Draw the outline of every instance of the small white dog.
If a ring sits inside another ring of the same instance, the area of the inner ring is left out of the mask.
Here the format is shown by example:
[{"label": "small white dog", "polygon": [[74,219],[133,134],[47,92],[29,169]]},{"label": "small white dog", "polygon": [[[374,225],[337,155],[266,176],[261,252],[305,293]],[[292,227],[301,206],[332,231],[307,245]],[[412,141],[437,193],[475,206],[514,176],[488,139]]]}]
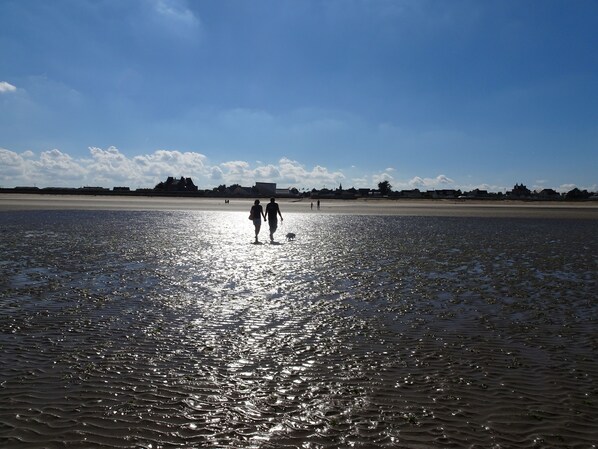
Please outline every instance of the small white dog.
[{"label": "small white dog", "polygon": [[287,241],[291,241],[295,239],[296,235],[297,234],[293,233],[290,232],[286,234],[286,239]]}]

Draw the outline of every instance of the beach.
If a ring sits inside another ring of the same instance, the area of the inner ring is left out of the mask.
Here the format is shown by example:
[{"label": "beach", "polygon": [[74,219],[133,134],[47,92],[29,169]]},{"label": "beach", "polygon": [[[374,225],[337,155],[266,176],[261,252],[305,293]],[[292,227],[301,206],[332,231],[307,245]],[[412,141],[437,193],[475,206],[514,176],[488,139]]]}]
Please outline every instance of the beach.
[{"label": "beach", "polygon": [[[321,210],[317,209],[317,200],[305,199],[278,199],[282,210],[289,212],[315,212],[341,214],[423,216],[506,217],[552,218],[579,218],[598,219],[598,202],[564,202],[542,201],[536,202],[514,201],[452,200],[417,200],[361,199],[353,200],[321,199]],[[13,210],[185,210],[226,211],[249,211],[254,199],[243,199],[231,198],[227,204],[223,198],[194,198],[172,197],[64,195],[16,194],[0,194],[0,211]],[[262,197],[261,202],[265,205],[269,199]]]},{"label": "beach", "polygon": [[[247,218],[252,200],[217,199],[0,195],[0,447],[8,449],[70,447],[101,448],[372,448],[487,448],[593,448],[598,440],[595,423],[598,412],[597,268],[598,250],[596,205],[588,203],[480,203],[440,201],[322,201],[320,210],[308,200],[280,200],[283,216],[273,244],[253,244],[253,225]],[[268,242],[267,225],[263,225],[260,240]],[[294,242],[284,239],[287,231],[297,234]]]}]

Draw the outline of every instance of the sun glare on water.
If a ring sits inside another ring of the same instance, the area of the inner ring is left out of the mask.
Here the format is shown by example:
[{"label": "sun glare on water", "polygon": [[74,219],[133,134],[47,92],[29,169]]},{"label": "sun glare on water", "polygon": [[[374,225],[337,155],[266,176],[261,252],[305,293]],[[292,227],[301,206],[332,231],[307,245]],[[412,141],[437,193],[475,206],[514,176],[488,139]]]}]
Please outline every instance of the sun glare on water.
[{"label": "sun glare on water", "polygon": [[[88,447],[283,447],[391,447],[421,444],[441,447],[465,441],[482,446],[509,446],[512,441],[558,446],[560,441],[587,443],[598,438],[590,423],[597,412],[593,380],[598,374],[595,339],[596,243],[592,221],[566,221],[288,214],[275,235],[276,244],[255,245],[253,226],[245,212],[38,212],[4,214],[5,232],[0,235],[0,365],[0,442],[3,447],[70,442]],[[263,224],[260,240],[269,242],[267,224]],[[285,241],[287,231],[297,234],[294,241]]]}]

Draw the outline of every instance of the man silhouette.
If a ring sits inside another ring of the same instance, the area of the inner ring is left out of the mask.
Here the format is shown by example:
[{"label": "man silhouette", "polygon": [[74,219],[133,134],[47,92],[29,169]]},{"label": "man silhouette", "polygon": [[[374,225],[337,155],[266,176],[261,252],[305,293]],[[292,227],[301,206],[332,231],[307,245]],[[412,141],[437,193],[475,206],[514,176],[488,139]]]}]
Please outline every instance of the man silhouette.
[{"label": "man silhouette", "polygon": [[270,241],[273,242],[274,240],[273,236],[277,229],[277,216],[280,216],[281,222],[283,221],[283,218],[279,208],[279,205],[275,202],[275,198],[271,198],[270,203],[266,206],[266,210],[265,214],[268,220],[270,233]]}]

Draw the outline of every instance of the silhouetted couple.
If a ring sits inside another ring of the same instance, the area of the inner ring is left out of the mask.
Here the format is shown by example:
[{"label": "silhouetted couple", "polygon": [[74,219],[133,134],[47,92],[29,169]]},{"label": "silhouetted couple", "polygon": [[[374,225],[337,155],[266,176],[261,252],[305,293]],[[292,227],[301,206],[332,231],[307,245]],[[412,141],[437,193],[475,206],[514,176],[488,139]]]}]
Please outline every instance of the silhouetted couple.
[{"label": "silhouetted couple", "polygon": [[264,212],[259,200],[255,200],[254,205],[251,209],[250,216],[253,222],[255,229],[255,243],[259,243],[258,237],[261,227],[261,219],[263,215],[264,220],[268,220],[270,235],[270,242],[274,242],[274,233],[276,232],[278,224],[278,215],[282,223],[283,218],[278,205],[272,197],[269,204],[266,207],[266,211]]}]

